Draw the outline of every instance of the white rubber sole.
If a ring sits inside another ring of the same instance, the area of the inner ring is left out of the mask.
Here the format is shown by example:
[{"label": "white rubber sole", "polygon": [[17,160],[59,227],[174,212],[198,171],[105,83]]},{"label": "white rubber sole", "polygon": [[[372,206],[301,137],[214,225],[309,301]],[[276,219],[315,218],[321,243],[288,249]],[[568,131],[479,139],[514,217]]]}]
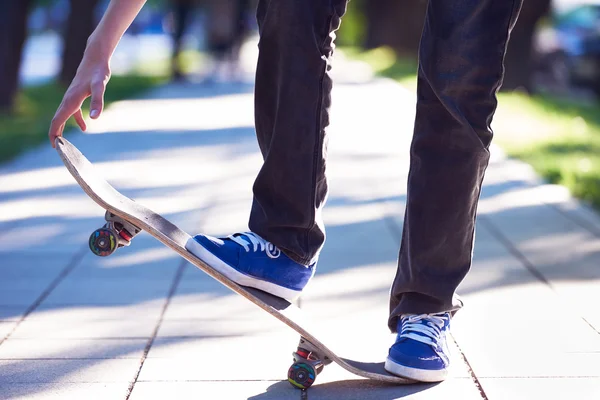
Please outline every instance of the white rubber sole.
[{"label": "white rubber sole", "polygon": [[255,288],[285,299],[289,301],[295,300],[302,292],[286,288],[242,273],[231,267],[205,248],[192,237],[186,243],[185,248],[190,252],[205,262],[210,266],[234,282],[242,286]]},{"label": "white rubber sole", "polygon": [[448,369],[438,370],[427,370],[408,367],[399,364],[393,361],[388,357],[385,362],[384,366],[385,370],[392,374],[417,381],[422,382],[440,382],[445,380],[448,375]]}]

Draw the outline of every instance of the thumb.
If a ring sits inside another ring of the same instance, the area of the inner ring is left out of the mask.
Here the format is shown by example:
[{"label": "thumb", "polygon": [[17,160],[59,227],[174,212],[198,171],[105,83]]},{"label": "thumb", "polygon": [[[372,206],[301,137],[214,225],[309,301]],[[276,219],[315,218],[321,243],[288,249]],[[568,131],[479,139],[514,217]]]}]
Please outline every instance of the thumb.
[{"label": "thumb", "polygon": [[91,92],[90,115],[91,119],[97,119],[103,111],[104,104],[104,100],[105,84],[102,82],[98,82],[91,85]]}]

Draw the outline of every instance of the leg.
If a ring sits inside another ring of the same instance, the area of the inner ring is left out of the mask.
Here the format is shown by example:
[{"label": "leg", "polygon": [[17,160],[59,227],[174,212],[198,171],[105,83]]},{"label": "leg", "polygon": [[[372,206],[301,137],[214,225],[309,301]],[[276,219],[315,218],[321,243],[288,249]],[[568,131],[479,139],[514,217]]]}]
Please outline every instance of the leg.
[{"label": "leg", "polygon": [[451,314],[462,306],[454,291],[470,269],[474,236],[476,211],[482,182],[489,158],[489,147],[492,137],[490,125],[497,103],[495,94],[503,79],[503,60],[510,31],[515,23],[522,0],[464,0],[459,3],[442,0],[430,0],[421,42],[418,81],[417,111],[411,153],[406,212],[397,274],[391,290],[389,328],[399,333],[395,343],[391,348],[385,366],[392,373],[421,381],[440,381],[446,378],[449,365],[447,341]]},{"label": "leg", "polygon": [[438,0],[430,0],[420,48],[417,113],[411,152],[411,161],[408,182],[408,196],[398,270],[392,289],[390,328],[395,329],[397,316],[404,313],[431,313],[457,310],[462,304],[453,293],[470,268],[474,235],[476,210],[482,182],[489,158],[488,148],[492,137],[490,125],[497,103],[495,94],[501,83],[503,75],[503,59],[511,27],[514,25],[522,0],[505,1],[497,0],[465,0],[459,5]]},{"label": "leg", "polygon": [[260,34],[260,52],[256,79],[255,110],[257,138],[264,158],[264,164],[254,184],[254,198],[249,225],[251,230],[270,241],[296,262],[307,265],[314,261],[325,240],[325,234],[321,213],[328,191],[325,169],[326,145],[325,131],[329,121],[330,93],[333,84],[328,73],[330,66],[330,57],[333,51],[334,31],[339,27],[340,19],[346,9],[346,0],[261,0],[258,9],[258,18]]},{"label": "leg", "polygon": [[327,182],[325,172],[326,142],[325,133],[329,120],[330,95],[332,84],[329,74],[334,35],[346,6],[346,0],[261,0],[258,10],[260,37],[260,51],[256,82],[255,104],[257,139],[264,158],[264,164],[254,184],[254,199],[249,223],[251,232],[237,233],[224,238],[214,238],[204,235],[198,235],[187,242],[186,248],[239,285],[254,287],[287,299],[297,298],[314,274],[318,253],[324,243],[325,235],[321,214],[327,195]]}]

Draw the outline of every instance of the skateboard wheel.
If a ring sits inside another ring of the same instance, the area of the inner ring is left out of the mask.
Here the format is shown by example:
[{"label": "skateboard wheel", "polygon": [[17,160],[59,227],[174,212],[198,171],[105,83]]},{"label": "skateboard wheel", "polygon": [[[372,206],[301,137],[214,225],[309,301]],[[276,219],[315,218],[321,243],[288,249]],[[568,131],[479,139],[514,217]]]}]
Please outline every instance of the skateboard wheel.
[{"label": "skateboard wheel", "polygon": [[105,228],[100,228],[95,231],[90,235],[89,242],[89,246],[92,252],[98,256],[105,257],[111,255],[117,249],[118,245],[118,239],[116,235],[110,230]]},{"label": "skateboard wheel", "polygon": [[296,362],[289,368],[288,373],[288,381],[294,386],[301,389],[306,389],[310,387],[314,382],[317,374],[314,368],[310,365],[306,363],[302,362]]}]

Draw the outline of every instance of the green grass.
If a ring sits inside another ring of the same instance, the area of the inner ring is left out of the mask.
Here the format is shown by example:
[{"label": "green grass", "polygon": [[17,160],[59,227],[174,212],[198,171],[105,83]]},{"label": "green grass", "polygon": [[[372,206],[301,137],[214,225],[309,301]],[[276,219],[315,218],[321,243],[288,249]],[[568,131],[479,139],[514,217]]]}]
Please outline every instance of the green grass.
[{"label": "green grass", "polygon": [[[500,93],[498,97],[499,103],[493,124],[495,135],[495,142],[511,156],[522,160],[532,165],[536,172],[549,182],[566,186],[573,195],[588,202],[600,210],[600,105],[586,103],[544,95],[530,96],[516,92],[514,93]],[[411,90],[416,90],[416,74],[417,68],[415,60],[398,60],[390,50],[380,49],[363,52],[353,49],[344,49],[348,56],[368,62],[378,75],[390,77],[397,80]]]},{"label": "green grass", "polygon": [[[46,140],[50,122],[65,92],[66,88],[56,83],[51,83],[23,88],[18,95],[14,112],[7,114],[0,113],[0,163],[12,159],[26,150]],[[154,86],[167,82],[170,74],[170,61],[168,57],[150,62],[141,63],[135,67],[131,74],[125,75],[113,75],[110,80],[105,95],[105,107],[116,101],[134,97]],[[184,73],[189,73],[199,68],[205,60],[205,56],[197,51],[185,51],[180,55],[179,62]],[[84,103],[83,110],[86,119],[89,112],[89,99]],[[72,118],[68,123],[68,127],[76,127],[75,123]]]},{"label": "green grass", "polygon": [[[10,160],[25,150],[39,144],[47,139],[47,135],[50,122],[65,92],[65,88],[57,83],[50,83],[25,88],[19,93],[14,112],[9,114],[0,114],[0,162]],[[132,97],[149,88],[166,80],[165,76],[133,76],[115,76],[111,78],[105,96],[105,107],[116,101]],[[83,110],[86,119],[89,111],[89,98],[84,104]],[[76,125],[72,119],[68,123],[69,127]]]},{"label": "green grass", "polygon": [[[135,67],[133,72],[138,75],[149,76],[168,76],[171,72],[171,62],[169,58],[161,58],[149,62],[141,63]],[[193,50],[183,50],[179,56],[177,61],[183,73],[188,74],[198,70],[207,60],[207,56],[203,53]]]},{"label": "green grass", "polygon": [[544,96],[528,96],[515,93],[500,93],[499,98],[499,107],[494,124],[497,142],[509,155],[531,164],[537,172],[549,182],[566,186],[574,196],[585,200],[600,210],[600,107],[596,104],[583,104],[572,101]]}]

